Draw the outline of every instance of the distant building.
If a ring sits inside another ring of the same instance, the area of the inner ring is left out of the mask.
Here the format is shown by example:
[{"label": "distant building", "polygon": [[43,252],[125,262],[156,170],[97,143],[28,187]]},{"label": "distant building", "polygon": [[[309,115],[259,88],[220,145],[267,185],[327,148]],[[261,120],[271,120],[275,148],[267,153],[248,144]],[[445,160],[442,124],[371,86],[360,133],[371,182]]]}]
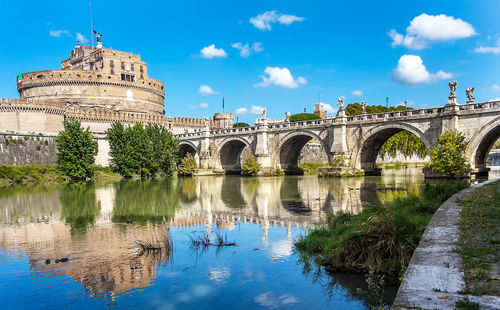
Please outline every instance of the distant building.
[{"label": "distant building", "polygon": [[317,102],[319,103],[314,104],[314,114],[320,117],[320,118],[324,118],[326,115],[325,104],[321,102]]}]

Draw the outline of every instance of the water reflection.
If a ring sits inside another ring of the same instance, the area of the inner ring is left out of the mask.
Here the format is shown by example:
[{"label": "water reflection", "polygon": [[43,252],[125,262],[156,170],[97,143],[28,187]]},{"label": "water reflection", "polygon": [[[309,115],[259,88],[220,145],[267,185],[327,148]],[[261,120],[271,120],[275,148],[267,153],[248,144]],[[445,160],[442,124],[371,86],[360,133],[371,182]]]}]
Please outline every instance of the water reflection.
[{"label": "water reflection", "polygon": [[[84,287],[90,297],[101,297],[112,303],[130,293],[170,279],[169,273],[180,275],[186,267],[182,264],[193,263],[193,258],[183,253],[188,247],[189,233],[204,231],[213,234],[214,230],[225,229],[240,246],[235,249],[226,250],[216,259],[224,265],[212,265],[213,258],[206,256],[195,263],[200,264],[206,259],[206,274],[189,276],[183,274],[184,282],[197,283],[203,279],[216,283],[265,281],[266,273],[278,272],[297,287],[299,292],[291,293],[259,292],[250,300],[264,307],[269,303],[289,306],[311,300],[313,292],[303,290],[305,279],[294,274],[295,260],[291,262],[293,238],[307,227],[324,219],[328,213],[342,210],[356,213],[369,203],[385,202],[417,190],[424,177],[416,171],[409,170],[403,173],[392,171],[380,177],[337,179],[319,179],[315,176],[297,176],[256,178],[245,178],[234,176],[219,177],[173,178],[161,180],[128,180],[107,184],[84,183],[23,191],[16,188],[0,193],[0,251],[4,250],[9,254],[0,257],[15,257],[14,252],[28,256],[30,271],[49,277],[71,278]],[[170,256],[136,255],[135,240],[148,240],[165,227],[174,245],[174,263],[170,269],[164,265],[172,260]],[[244,284],[245,289],[235,292],[238,297],[250,288]],[[358,283],[354,280],[341,286],[347,288]],[[284,264],[281,272],[278,265],[270,265],[273,261]],[[259,261],[259,266],[249,267],[255,260]],[[293,297],[304,293],[303,298]],[[240,254],[240,259],[230,259]],[[69,260],[58,262],[62,257]]]}]

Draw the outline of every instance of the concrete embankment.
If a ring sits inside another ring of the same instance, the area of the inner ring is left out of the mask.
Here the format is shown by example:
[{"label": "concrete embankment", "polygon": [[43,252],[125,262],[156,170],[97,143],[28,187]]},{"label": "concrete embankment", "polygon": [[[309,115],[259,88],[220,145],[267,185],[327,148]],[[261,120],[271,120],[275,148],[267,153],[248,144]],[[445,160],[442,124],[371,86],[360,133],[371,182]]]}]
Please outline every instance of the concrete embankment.
[{"label": "concrete embankment", "polygon": [[459,227],[460,216],[462,209],[458,201],[462,200],[477,188],[500,179],[495,179],[475,185],[456,194],[443,203],[434,215],[426,228],[419,244],[413,255],[397,294],[392,309],[455,309],[455,302],[467,297],[470,301],[479,303],[481,309],[500,309],[500,297],[492,296],[475,296],[458,294],[464,287],[464,275],[461,256],[454,251],[458,246],[460,232]]}]

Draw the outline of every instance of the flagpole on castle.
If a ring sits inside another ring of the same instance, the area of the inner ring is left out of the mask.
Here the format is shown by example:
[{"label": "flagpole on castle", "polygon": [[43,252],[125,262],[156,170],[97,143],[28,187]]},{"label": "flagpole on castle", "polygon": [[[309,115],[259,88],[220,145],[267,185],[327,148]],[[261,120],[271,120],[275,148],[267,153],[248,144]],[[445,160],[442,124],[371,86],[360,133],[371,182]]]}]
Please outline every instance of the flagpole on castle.
[{"label": "flagpole on castle", "polygon": [[92,9],[91,0],[89,0],[90,8],[90,18],[91,34],[91,43],[92,47],[94,46],[93,41],[93,28],[92,13]]},{"label": "flagpole on castle", "polygon": [[222,104],[223,114],[224,112],[224,96],[223,99]]}]

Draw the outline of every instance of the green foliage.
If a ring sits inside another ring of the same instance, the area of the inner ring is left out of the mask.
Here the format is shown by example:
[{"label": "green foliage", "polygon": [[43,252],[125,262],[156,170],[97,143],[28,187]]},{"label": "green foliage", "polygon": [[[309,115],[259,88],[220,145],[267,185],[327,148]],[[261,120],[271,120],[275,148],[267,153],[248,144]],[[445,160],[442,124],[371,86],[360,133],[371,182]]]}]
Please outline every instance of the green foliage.
[{"label": "green foliage", "polygon": [[60,196],[60,201],[62,206],[61,215],[65,222],[69,224],[72,230],[72,233],[76,233],[85,232],[85,228],[90,224],[95,224],[95,219],[99,216],[100,210],[100,206],[97,202],[97,199],[95,193],[95,186],[90,182],[82,182],[78,183],[72,183],[67,185],[62,188]]},{"label": "green foliage", "polygon": [[500,149],[500,140],[498,140],[493,144],[492,149]]},{"label": "green foliage", "polygon": [[314,175],[318,174],[318,168],[321,167],[326,166],[329,164],[327,163],[319,163],[305,162],[298,164],[299,168],[303,170],[303,174],[306,175]]},{"label": "green foliage", "polygon": [[147,222],[155,224],[160,223],[168,220],[174,216],[175,210],[179,208],[180,202],[179,188],[177,184],[177,179],[173,178],[167,178],[163,179],[156,179],[136,180],[125,179],[115,184],[116,194],[115,204],[112,215],[112,222],[117,223],[136,223],[144,226]]},{"label": "green foliage", "polygon": [[242,122],[238,122],[238,123],[233,124],[233,128],[240,128],[245,127],[249,127],[251,126],[247,123]]},{"label": "green foliage", "polygon": [[193,156],[189,153],[181,160],[181,162],[178,167],[178,174],[181,176],[191,176],[197,172],[197,166],[196,161]]},{"label": "green foliage", "polygon": [[304,121],[308,120],[312,120],[321,119],[321,117],[311,113],[298,113],[300,114],[295,114],[290,116],[290,121],[293,122]]},{"label": "green foliage", "polygon": [[430,166],[444,175],[450,177],[457,177],[461,174],[468,171],[469,168],[466,161],[465,154],[467,143],[463,134],[455,130],[450,132],[449,130],[438,136],[438,142],[437,146],[433,146],[431,150],[431,161]]},{"label": "green foliage", "polygon": [[248,155],[242,163],[242,169],[243,174],[247,175],[256,176],[259,171],[261,167],[261,166],[256,160],[252,154],[248,154]]},{"label": "green foliage", "polygon": [[307,235],[300,238],[295,244],[295,248],[303,255],[311,255],[332,270],[353,271],[368,271],[370,267],[396,281],[401,278],[407,266],[425,228],[434,213],[444,200],[468,185],[464,180],[445,184],[423,186],[421,195],[412,195],[405,198],[398,199],[391,203],[371,206],[354,215],[342,211],[329,215],[325,225],[311,229]]},{"label": "green foliage", "polygon": [[421,158],[425,158],[428,154],[428,150],[422,140],[414,134],[408,131],[404,130],[395,134],[386,141],[380,150],[379,153],[382,159],[387,155],[394,157],[396,156],[397,152],[399,152],[406,156],[411,156],[416,155]]},{"label": "green foliage", "polygon": [[[367,105],[366,109],[366,113],[369,114],[398,111],[408,110],[412,110],[413,108],[397,105],[399,106],[393,106],[388,108],[384,106],[378,105]],[[347,117],[348,116],[353,116],[362,114],[362,106],[361,104],[356,102],[357,103],[351,103],[347,105],[345,109]]]},{"label": "green foliage", "polygon": [[49,181],[62,179],[62,175],[60,171],[55,167],[49,166],[31,165],[25,166],[16,166],[0,165],[0,180],[5,180],[7,184],[14,184],[29,183],[41,181]]},{"label": "green foliage", "polygon": [[456,309],[473,310],[479,310],[480,308],[480,307],[479,303],[470,301],[468,298],[464,298],[466,299],[461,299],[457,301],[456,302],[455,307]]},{"label": "green foliage", "polygon": [[93,140],[91,134],[88,129],[84,130],[78,121],[65,121],[64,126],[65,130],[59,133],[56,138],[57,150],[57,156],[56,161],[58,169],[73,180],[84,180],[93,176],[94,170],[93,172],[94,157],[97,153],[97,142]]},{"label": "green foliage", "polygon": [[148,124],[145,128],[139,123],[131,127],[124,127],[120,122],[115,122],[107,132],[110,145],[111,165],[116,172],[125,177],[130,177],[136,175],[143,177],[155,176],[160,172],[169,175],[173,173],[177,161],[178,153],[177,142],[169,131],[161,126]]}]

